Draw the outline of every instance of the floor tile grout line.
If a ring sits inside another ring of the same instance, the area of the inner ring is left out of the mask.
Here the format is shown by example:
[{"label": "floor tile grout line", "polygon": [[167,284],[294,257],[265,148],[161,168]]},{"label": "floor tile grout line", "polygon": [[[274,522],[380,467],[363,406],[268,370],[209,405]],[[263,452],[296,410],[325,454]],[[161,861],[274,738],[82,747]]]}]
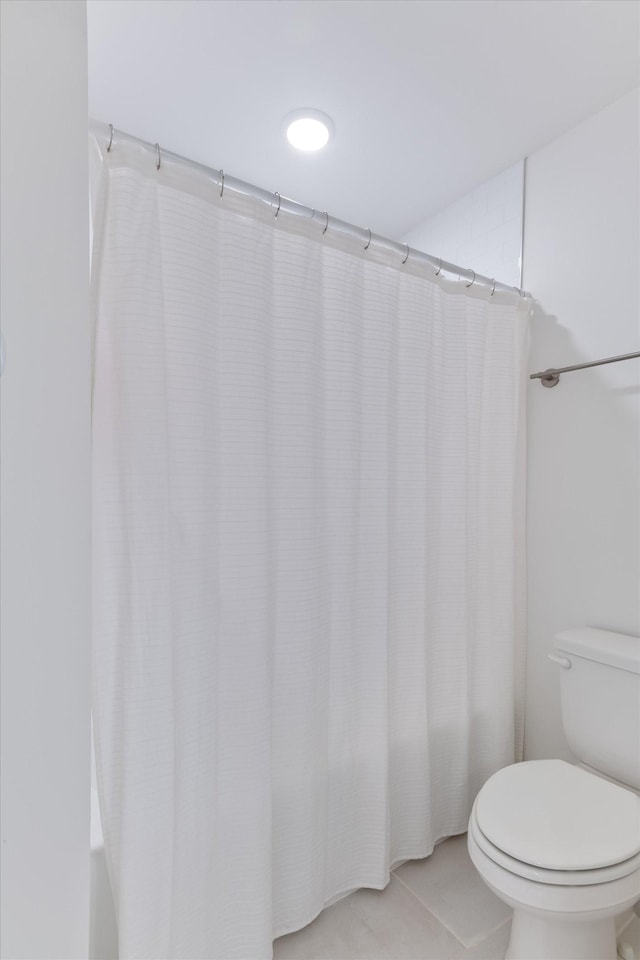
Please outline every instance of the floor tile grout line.
[{"label": "floor tile grout line", "polygon": [[505,918],[480,939],[469,945],[466,949],[472,949],[479,946],[499,931],[504,926],[511,922],[513,916],[509,916]]},{"label": "floor tile grout line", "polygon": [[466,950],[472,949],[480,945],[487,939],[496,933],[502,926],[511,921],[511,916],[506,917],[482,937],[468,944],[463,941],[434,911],[430,909],[418,895],[396,874],[392,872],[392,874],[401,884],[440,925],[451,934],[462,947]]},{"label": "floor tile grout line", "polygon": [[[455,956],[452,955],[451,960],[464,960],[469,955],[469,951],[477,950],[511,921],[511,917],[505,918],[482,937],[472,943],[468,944],[455,934],[446,923],[439,918],[401,878],[396,877],[400,882],[400,886],[411,895],[411,899],[418,902],[423,911],[427,912],[436,925],[452,937],[455,944]],[[336,960],[333,956],[327,955],[326,960]],[[302,933],[306,928],[299,930],[292,933]],[[389,889],[388,885],[381,893]],[[319,960],[321,955],[316,955]],[[346,896],[345,901],[350,898]],[[352,892],[355,894],[357,890]]]},{"label": "floor tile grout line", "polygon": [[395,875],[396,878],[408,893],[419,903],[421,907],[433,917],[437,923],[441,925],[447,932],[453,936],[456,941],[464,950],[468,949],[467,945],[462,941],[459,938],[449,926],[445,923],[431,910],[427,906],[417,895],[399,876]]}]

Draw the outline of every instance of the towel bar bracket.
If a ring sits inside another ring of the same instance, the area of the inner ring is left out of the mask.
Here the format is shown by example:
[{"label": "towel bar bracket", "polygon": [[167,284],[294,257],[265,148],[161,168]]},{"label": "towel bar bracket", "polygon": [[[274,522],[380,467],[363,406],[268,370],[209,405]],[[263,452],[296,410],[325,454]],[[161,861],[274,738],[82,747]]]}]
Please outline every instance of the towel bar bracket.
[{"label": "towel bar bracket", "polygon": [[559,383],[560,379],[560,375],[551,369],[543,372],[540,378],[541,384],[545,387],[550,388],[554,387]]}]

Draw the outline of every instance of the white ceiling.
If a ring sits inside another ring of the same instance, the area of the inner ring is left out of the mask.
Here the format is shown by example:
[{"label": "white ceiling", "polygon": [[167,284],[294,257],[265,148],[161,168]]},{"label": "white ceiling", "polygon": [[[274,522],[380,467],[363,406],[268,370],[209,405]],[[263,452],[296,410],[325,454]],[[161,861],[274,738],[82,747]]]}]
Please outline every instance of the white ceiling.
[{"label": "white ceiling", "polygon": [[[639,82],[640,3],[632,0],[185,0],[88,0],[90,116],[229,173],[392,237],[401,238],[415,224],[610,103]],[[288,145],[280,129],[283,116],[300,107],[315,107],[331,115],[336,125],[336,138],[318,155],[301,155]]]}]

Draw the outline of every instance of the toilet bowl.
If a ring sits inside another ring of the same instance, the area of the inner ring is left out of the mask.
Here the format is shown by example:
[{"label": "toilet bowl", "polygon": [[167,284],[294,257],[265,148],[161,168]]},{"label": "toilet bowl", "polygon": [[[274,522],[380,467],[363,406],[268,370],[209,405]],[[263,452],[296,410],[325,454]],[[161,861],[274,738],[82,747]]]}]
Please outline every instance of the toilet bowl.
[{"label": "toilet bowl", "polygon": [[478,794],[469,819],[468,846],[471,859],[484,881],[514,912],[506,960],[616,960],[615,920],[640,899],[640,638],[587,627],[558,634],[557,653],[549,657],[560,667],[563,728],[570,748],[581,766],[555,759],[523,762],[504,768],[489,778]]},{"label": "toilet bowl", "polygon": [[521,763],[501,770],[485,784],[475,801],[469,824],[468,847],[472,861],[487,885],[514,910],[510,943],[506,955],[511,960],[616,960],[615,917],[640,899],[640,799],[631,792],[560,760]]}]

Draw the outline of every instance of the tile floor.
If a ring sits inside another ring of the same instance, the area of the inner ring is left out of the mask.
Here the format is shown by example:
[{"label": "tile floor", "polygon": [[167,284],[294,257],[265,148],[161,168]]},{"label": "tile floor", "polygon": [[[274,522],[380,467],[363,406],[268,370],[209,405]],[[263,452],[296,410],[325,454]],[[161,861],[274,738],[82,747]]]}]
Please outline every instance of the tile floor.
[{"label": "tile floor", "polygon": [[274,960],[464,960],[499,960],[504,957],[510,926],[510,910],[488,890],[476,872],[467,854],[466,835],[451,838],[439,844],[429,858],[405,863],[393,872],[389,885],[382,891],[361,889],[323,911],[315,921],[301,931],[280,938],[274,942]]},{"label": "tile floor", "polygon": [[621,958],[640,958],[640,900],[635,907],[635,915],[632,916],[631,920],[619,934],[618,941],[618,951]]}]

